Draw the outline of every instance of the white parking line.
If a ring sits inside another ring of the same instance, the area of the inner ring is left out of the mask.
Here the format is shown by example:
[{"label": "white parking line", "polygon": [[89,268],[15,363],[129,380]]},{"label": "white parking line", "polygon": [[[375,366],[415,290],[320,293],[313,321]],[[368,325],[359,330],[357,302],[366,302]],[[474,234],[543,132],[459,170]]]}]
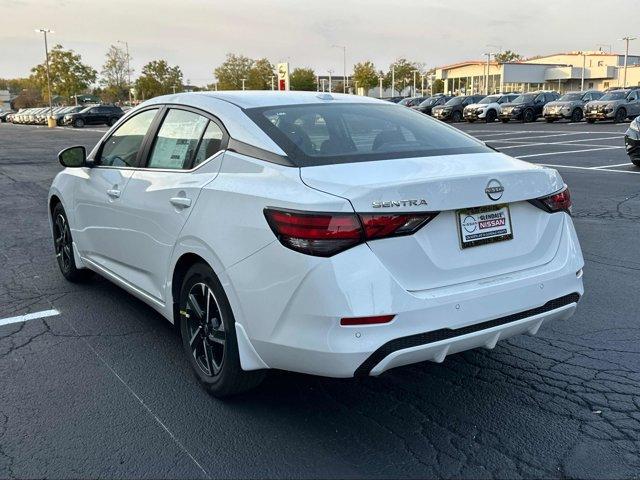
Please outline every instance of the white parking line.
[{"label": "white parking line", "polygon": [[59,315],[60,311],[53,309],[49,310],[41,311],[22,315],[0,319],[0,326],[8,325],[10,324],[24,322],[32,320],[54,316]]},{"label": "white parking line", "polygon": [[620,170],[613,169],[609,168],[601,168],[595,169],[591,167],[584,167],[568,165],[546,164],[538,163],[537,165],[556,168],[566,168],[571,169],[584,170],[594,172],[594,171],[601,172],[609,172],[631,174],[640,174],[640,171]]},{"label": "white parking line", "polygon": [[607,165],[592,167],[588,167],[591,169],[603,169],[616,167],[625,166],[629,166],[634,164],[632,163],[621,163],[623,164]]},{"label": "white parking line", "polygon": [[[543,142],[522,144],[505,146],[500,148],[500,150],[507,149],[529,147],[537,146],[566,145],[575,145],[581,142],[595,141],[602,140],[610,140],[610,138],[601,138],[571,140],[556,142]],[[622,148],[626,148],[623,146],[609,146],[611,147]],[[596,145],[599,147],[605,147],[609,145]],[[582,144],[585,146],[590,146],[587,144]]]},{"label": "white parking line", "polygon": [[[551,152],[532,154],[517,156],[515,158],[521,159],[542,156],[561,155],[563,154],[580,153],[596,151],[607,150],[621,148],[617,146],[610,146],[612,147],[607,147],[595,148],[578,150],[555,152]],[[588,168],[587,166],[583,168]]]}]

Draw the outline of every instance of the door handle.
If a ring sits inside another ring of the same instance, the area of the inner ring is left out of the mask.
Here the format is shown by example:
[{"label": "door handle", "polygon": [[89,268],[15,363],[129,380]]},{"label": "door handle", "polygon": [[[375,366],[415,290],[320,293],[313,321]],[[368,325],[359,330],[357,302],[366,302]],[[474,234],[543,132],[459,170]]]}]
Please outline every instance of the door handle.
[{"label": "door handle", "polygon": [[119,189],[113,188],[111,189],[109,189],[106,191],[107,195],[113,198],[119,198],[121,194],[121,192]]},{"label": "door handle", "polygon": [[190,198],[184,197],[178,196],[180,197],[173,197],[170,199],[170,203],[174,205],[175,207],[184,208],[188,208],[190,207],[192,202]]}]

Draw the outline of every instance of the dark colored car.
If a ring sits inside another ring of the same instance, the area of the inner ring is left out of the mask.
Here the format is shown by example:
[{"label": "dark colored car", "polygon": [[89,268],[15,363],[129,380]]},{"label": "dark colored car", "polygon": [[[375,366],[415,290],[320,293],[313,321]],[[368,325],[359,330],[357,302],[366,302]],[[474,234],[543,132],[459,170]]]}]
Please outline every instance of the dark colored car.
[{"label": "dark colored car", "polygon": [[559,96],[556,92],[533,92],[520,95],[510,103],[505,104],[501,106],[499,117],[502,122],[506,123],[512,120],[518,120],[523,122],[533,122],[538,118],[542,116],[544,107],[547,103],[558,100]]},{"label": "dark colored car", "polygon": [[428,98],[429,97],[421,96],[417,96],[415,97],[407,97],[398,102],[399,105],[403,105],[409,107],[417,106],[419,104]]},{"label": "dark colored car", "polygon": [[640,114],[640,88],[628,88],[626,89],[619,89],[607,91],[600,99],[590,102],[585,105],[585,118],[588,123],[593,123],[597,120],[613,120],[615,124],[622,122],[628,117],[634,117]]},{"label": "dark colored car", "polygon": [[426,114],[431,115],[434,107],[441,105],[443,105],[448,101],[454,97],[446,95],[440,94],[435,95],[426,99],[418,105],[411,108]]},{"label": "dark colored car", "polygon": [[97,106],[90,106],[76,113],[65,114],[63,118],[63,125],[71,125],[76,128],[81,128],[87,125],[101,125],[105,124],[111,126],[115,124],[119,118],[125,114],[120,107],[107,105],[99,105]]},{"label": "dark colored car", "polygon": [[8,121],[7,117],[10,115],[15,113],[14,111],[8,110],[6,111],[4,111],[0,112],[0,122],[4,123],[8,122]]},{"label": "dark colored car", "polygon": [[548,124],[561,119],[568,119],[572,122],[579,122],[584,116],[584,108],[587,103],[591,101],[600,99],[604,93],[594,90],[581,92],[580,91],[564,93],[557,101],[553,101],[546,104],[543,110],[543,115]]},{"label": "dark colored car", "polygon": [[467,96],[458,96],[450,99],[443,105],[439,105],[432,108],[432,115],[436,118],[443,121],[460,122],[463,118],[463,114],[465,107],[478,102],[484,98],[484,95],[471,95]]},{"label": "dark colored car", "polygon": [[383,99],[385,100],[394,103],[398,103],[408,97],[399,96],[395,96],[393,97],[388,97]]},{"label": "dark colored car", "polygon": [[625,135],[625,143],[626,151],[629,156],[632,163],[636,166],[640,167],[640,117],[636,117],[630,124],[628,129]]}]

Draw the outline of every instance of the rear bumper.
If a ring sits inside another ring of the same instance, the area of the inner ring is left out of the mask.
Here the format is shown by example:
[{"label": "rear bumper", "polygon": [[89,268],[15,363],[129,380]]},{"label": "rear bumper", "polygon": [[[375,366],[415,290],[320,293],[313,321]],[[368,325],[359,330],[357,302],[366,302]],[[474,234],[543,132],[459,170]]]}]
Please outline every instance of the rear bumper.
[{"label": "rear bumper", "polygon": [[[494,348],[496,341],[521,333],[535,333],[545,321],[568,318],[574,312],[577,300],[583,294],[582,271],[584,263],[570,217],[566,216],[559,246],[554,258],[544,265],[498,276],[422,291],[408,291],[402,288],[367,245],[362,245],[325,260],[307,256],[289,250],[276,242],[227,270],[227,290],[238,323],[242,325],[255,352],[267,367],[332,377],[352,377],[356,375],[377,375],[394,367],[427,360],[441,362],[447,355],[478,347]],[[395,314],[390,324],[341,327],[340,318]]]}]

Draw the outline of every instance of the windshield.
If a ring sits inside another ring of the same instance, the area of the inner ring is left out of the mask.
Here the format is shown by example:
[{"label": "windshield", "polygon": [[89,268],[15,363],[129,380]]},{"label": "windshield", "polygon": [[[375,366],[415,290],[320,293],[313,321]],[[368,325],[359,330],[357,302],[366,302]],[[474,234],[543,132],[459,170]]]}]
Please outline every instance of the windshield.
[{"label": "windshield", "polygon": [[478,102],[478,104],[488,104],[497,102],[499,100],[500,96],[487,96]]},{"label": "windshield", "polygon": [[531,94],[527,94],[525,95],[521,95],[515,98],[511,103],[518,104],[526,103],[534,101],[535,95]]},{"label": "windshield", "polygon": [[407,106],[409,102],[410,102],[414,99],[411,97],[407,97],[398,102],[398,104],[402,105]]},{"label": "windshield", "polygon": [[416,111],[391,105],[365,104],[335,104],[313,104],[256,108],[245,110],[251,119],[261,127],[286,153],[297,166],[307,166],[377,160],[455,154],[492,152],[485,145]]},{"label": "windshield", "polygon": [[436,104],[441,97],[430,97],[422,102],[419,106],[423,107],[426,106],[432,106]]},{"label": "windshield", "polygon": [[560,97],[558,101],[577,101],[581,99],[583,94],[579,93],[568,93]]},{"label": "windshield", "polygon": [[444,104],[447,106],[451,106],[458,105],[464,102],[468,97],[464,96],[458,96],[460,97],[455,97],[451,99]]},{"label": "windshield", "polygon": [[601,101],[618,100],[626,98],[626,97],[628,93],[627,91],[613,91],[608,93],[607,93],[600,98]]}]

